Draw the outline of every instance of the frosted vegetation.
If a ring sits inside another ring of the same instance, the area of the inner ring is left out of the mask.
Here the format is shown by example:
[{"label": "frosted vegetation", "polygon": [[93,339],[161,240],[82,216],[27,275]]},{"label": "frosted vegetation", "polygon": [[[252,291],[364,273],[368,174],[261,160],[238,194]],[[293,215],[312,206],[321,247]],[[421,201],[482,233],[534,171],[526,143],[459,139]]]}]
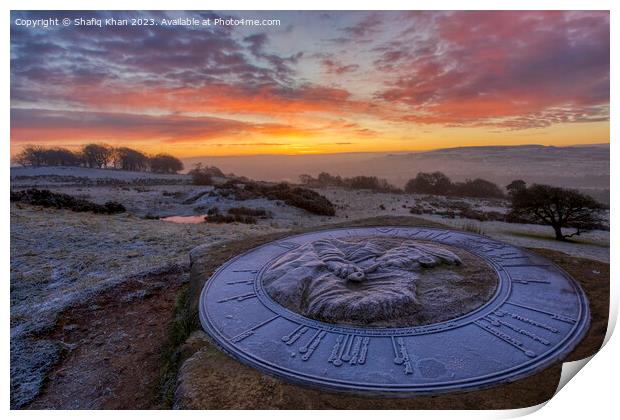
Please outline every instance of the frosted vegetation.
[{"label": "frosted vegetation", "polygon": [[[55,326],[58,313],[77,303],[88,302],[89,297],[134,277],[170,270],[187,271],[189,250],[204,243],[218,244],[226,241],[297,228],[317,226],[377,216],[416,216],[457,228],[474,231],[521,246],[550,248],[573,255],[604,261],[609,261],[609,231],[604,229],[591,230],[566,242],[555,240],[551,227],[536,224],[508,223],[502,220],[510,211],[509,196],[490,198],[464,197],[352,188],[348,186],[304,186],[305,191],[296,191],[300,187],[257,183],[237,176],[232,183],[229,176],[215,172],[210,174],[208,185],[196,185],[191,174],[166,174],[80,167],[41,167],[11,167],[11,188],[13,192],[38,188],[100,205],[110,202],[121,203],[126,212],[115,214],[98,214],[72,211],[64,208],[48,208],[16,201],[11,204],[11,350],[12,406],[23,406],[39,392],[46,374],[63,349],[63,344],[46,338],[46,333]],[[226,219],[219,223],[175,223],[164,219],[171,216],[195,216],[213,218],[215,214],[255,218],[251,224]],[[333,211],[314,211],[305,201],[322,206],[328,205]],[[603,211],[603,223],[608,221],[608,212]]]}]

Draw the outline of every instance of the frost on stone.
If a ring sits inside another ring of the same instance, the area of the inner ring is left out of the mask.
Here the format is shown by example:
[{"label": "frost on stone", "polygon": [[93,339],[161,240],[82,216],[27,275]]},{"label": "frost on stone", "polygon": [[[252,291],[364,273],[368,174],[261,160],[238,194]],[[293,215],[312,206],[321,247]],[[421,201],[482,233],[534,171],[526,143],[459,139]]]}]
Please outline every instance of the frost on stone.
[{"label": "frost on stone", "polygon": [[[476,272],[483,293],[470,287],[464,294],[457,285],[463,281],[463,275],[476,271],[478,267],[463,267],[462,259],[454,252],[444,246],[399,238],[377,237],[360,237],[345,239],[324,239],[306,244],[281,256],[264,274],[263,283],[270,296],[284,306],[308,317],[329,322],[367,325],[372,324],[392,326],[400,326],[409,322],[418,323],[414,318],[421,310],[428,321],[436,321],[442,317],[442,307],[451,313],[466,300],[469,306],[476,306],[489,297],[495,286],[491,270],[481,260],[471,259],[488,278]],[[422,294],[419,289],[420,281],[424,284]]]}]

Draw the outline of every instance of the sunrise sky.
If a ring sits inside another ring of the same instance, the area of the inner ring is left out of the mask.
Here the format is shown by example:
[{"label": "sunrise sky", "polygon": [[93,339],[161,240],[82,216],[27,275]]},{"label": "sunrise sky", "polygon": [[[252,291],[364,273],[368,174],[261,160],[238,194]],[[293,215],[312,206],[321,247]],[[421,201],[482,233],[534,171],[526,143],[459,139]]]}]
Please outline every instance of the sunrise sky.
[{"label": "sunrise sky", "polygon": [[[560,145],[609,142],[609,12],[511,12],[214,12],[13,12],[11,32],[11,151],[15,153],[25,144],[42,144],[72,147],[88,142],[130,145],[151,153],[166,152],[182,157],[210,155],[281,154],[424,150],[458,146],[532,144]],[[16,19],[49,17],[152,18],[236,16],[241,18],[280,19],[280,26],[246,27],[56,27],[33,29],[15,25]]]}]

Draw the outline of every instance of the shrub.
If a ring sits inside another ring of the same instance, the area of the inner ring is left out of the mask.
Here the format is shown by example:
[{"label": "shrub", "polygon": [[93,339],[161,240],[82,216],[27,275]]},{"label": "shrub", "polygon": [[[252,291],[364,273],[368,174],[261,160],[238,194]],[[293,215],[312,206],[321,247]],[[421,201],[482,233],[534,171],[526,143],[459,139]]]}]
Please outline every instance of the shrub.
[{"label": "shrub", "polygon": [[162,194],[163,196],[168,197],[180,198],[184,196],[185,194],[184,192],[180,191],[173,191],[175,192],[167,191],[163,191]]},{"label": "shrub", "polygon": [[441,172],[425,173],[420,171],[415,178],[408,181],[405,187],[405,191],[409,193],[427,194],[448,195],[452,186],[452,182],[446,175]]},{"label": "shrub", "polygon": [[67,194],[58,193],[54,193],[49,190],[42,190],[33,188],[20,191],[11,191],[10,198],[10,202],[21,202],[29,204],[60,209],[67,209],[78,212],[91,212],[99,214],[110,214],[121,213],[126,211],[125,207],[120,203],[113,201],[109,201],[102,205],[74,197]]},{"label": "shrub", "polygon": [[251,216],[234,214],[230,214],[224,215],[218,212],[204,218],[209,223],[230,223],[237,222],[247,224],[256,224],[257,222],[256,218]]},{"label": "shrub", "polygon": [[468,202],[458,200],[454,201],[452,200],[448,200],[446,204],[446,206],[449,210],[453,210],[462,212],[466,212],[471,210],[471,206]]},{"label": "shrub", "polygon": [[424,209],[422,206],[418,205],[413,205],[409,210],[410,213],[413,214],[419,215],[424,214]]},{"label": "shrub", "polygon": [[199,162],[189,173],[192,178],[192,183],[195,185],[214,185],[213,179],[214,177],[221,178],[227,178],[220,169],[214,166],[204,166]]},{"label": "shrub", "polygon": [[379,178],[375,176],[357,176],[349,178],[343,178],[339,176],[334,176],[322,171],[316,179],[309,175],[300,175],[300,182],[304,185],[317,188],[328,187],[343,187],[351,189],[365,189],[380,192],[393,192],[398,193],[403,191],[388,183],[387,180]]},{"label": "shrub", "polygon": [[335,216],[335,210],[332,203],[325,197],[311,190],[299,187],[292,188],[288,188],[279,190],[274,190],[267,196],[271,195],[275,199],[279,199],[291,206],[297,207],[318,215],[331,216]]},{"label": "shrub", "polygon": [[236,207],[228,209],[227,213],[234,215],[246,216],[259,217],[267,217],[268,215],[267,211],[263,209],[254,209],[245,207]]},{"label": "shrub", "polygon": [[457,183],[452,185],[451,194],[454,195],[464,197],[494,198],[502,198],[506,196],[501,189],[495,184],[489,181],[478,178],[470,181],[469,179],[462,183]]},{"label": "shrub", "polygon": [[317,215],[331,216],[335,216],[335,209],[332,203],[328,199],[314,191],[306,188],[298,187],[293,187],[285,183],[276,184],[272,184],[257,182],[247,182],[241,185],[236,181],[230,181],[218,187],[218,192],[223,196],[227,196],[234,195],[236,199],[241,200],[259,198],[265,198],[271,200],[279,200],[290,206],[300,208]]},{"label": "shrub", "polygon": [[109,201],[104,204],[105,209],[106,209],[105,213],[110,214],[121,213],[126,211],[126,209],[122,204],[115,201]]},{"label": "shrub", "polygon": [[467,180],[464,182],[453,183],[446,175],[441,172],[426,173],[420,172],[416,177],[408,181],[405,187],[405,191],[409,193],[426,194],[449,196],[488,198],[504,198],[505,194],[497,185],[489,181],[479,178],[472,180]]}]

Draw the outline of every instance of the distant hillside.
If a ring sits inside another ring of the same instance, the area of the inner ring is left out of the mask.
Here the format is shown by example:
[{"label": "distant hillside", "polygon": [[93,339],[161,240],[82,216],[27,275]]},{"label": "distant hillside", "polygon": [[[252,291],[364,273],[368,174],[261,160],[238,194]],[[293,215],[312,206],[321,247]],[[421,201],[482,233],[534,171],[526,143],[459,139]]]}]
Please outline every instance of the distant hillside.
[{"label": "distant hillside", "polygon": [[412,168],[417,171],[441,170],[454,179],[481,177],[504,185],[515,179],[522,179],[529,183],[537,182],[582,189],[603,190],[609,188],[610,165],[609,144],[589,146],[555,147],[533,145],[519,146],[472,147],[444,149],[421,153],[389,155],[382,159],[374,160],[377,165],[397,168],[392,174],[392,178],[395,183],[405,183]]}]

